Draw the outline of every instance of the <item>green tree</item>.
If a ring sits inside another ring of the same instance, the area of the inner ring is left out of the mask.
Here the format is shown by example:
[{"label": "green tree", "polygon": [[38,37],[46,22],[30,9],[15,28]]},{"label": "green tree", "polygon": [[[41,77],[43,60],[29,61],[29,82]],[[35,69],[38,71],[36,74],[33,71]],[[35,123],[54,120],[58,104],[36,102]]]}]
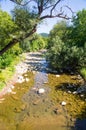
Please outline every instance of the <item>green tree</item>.
[{"label": "green tree", "polygon": [[[70,18],[66,15],[65,14],[63,10],[65,8],[60,7],[62,8],[58,8],[59,2],[60,3],[62,3],[62,0],[30,0],[32,1],[24,0],[10,0],[13,2],[21,6],[26,6],[28,5],[30,10],[28,12],[32,14],[36,14],[37,18],[36,16],[35,22],[36,21],[32,26],[30,31],[26,31],[25,30],[25,34],[23,33],[24,34],[20,34],[20,36],[12,39],[4,48],[0,50],[0,55],[2,54],[12,46],[17,43],[20,42],[21,39],[22,41],[26,38],[30,36],[35,32],[36,32],[37,26],[40,22],[47,18],[54,18],[56,17],[61,18],[68,19]],[[26,27],[25,26],[21,26],[22,30],[24,28],[26,30]],[[64,6],[71,11],[72,12],[71,10],[68,6]],[[28,21],[26,20],[28,19],[24,20],[22,21],[24,22]],[[23,15],[19,16],[19,18],[23,17],[21,16]],[[29,24],[28,27],[30,26]],[[25,13],[27,13],[26,11]],[[31,14],[30,16],[32,16]],[[22,25],[24,25],[23,23]],[[58,9],[58,12],[57,10]],[[16,22],[17,24],[17,21]],[[20,24],[19,25],[20,27]]]},{"label": "green tree", "polygon": [[[85,67],[86,63],[86,55],[85,51],[86,47],[86,42],[84,41],[85,42],[84,45],[80,46],[78,37],[77,38],[78,42],[78,44],[74,38],[74,33],[71,33],[75,30],[73,30],[75,26],[75,25],[70,26],[66,26],[66,28],[62,23],[62,21],[60,25],[60,23],[56,24],[52,30],[51,30],[49,38],[48,53],[48,60],[49,60],[52,67],[56,69],[60,69],[69,71],[72,70],[81,69],[79,68]],[[77,37],[78,35],[78,33],[81,33],[79,32],[77,32]],[[83,32],[82,31],[84,37],[84,30]],[[64,34],[64,31],[68,33],[66,33]],[[66,38],[64,38],[64,35],[65,35]]]},{"label": "green tree", "polygon": [[46,43],[44,39],[42,38],[43,37],[35,33],[32,37],[33,38],[27,38],[26,41],[25,39],[23,44],[21,41],[20,45],[24,52],[25,51],[36,51],[42,49],[44,49],[46,45]]},{"label": "green tree", "polygon": [[50,37],[54,37],[55,35],[60,37],[60,39],[64,41],[66,37],[65,38],[66,35],[68,26],[67,21],[60,21],[60,22],[56,24],[52,30],[50,32]]},{"label": "green tree", "polygon": [[17,6],[17,8],[16,6],[12,12],[13,20],[17,25],[19,29],[19,30],[21,33],[30,31],[31,30],[35,23],[37,23],[37,20],[36,22],[37,19],[36,20],[37,15],[36,13],[30,13],[29,9],[27,8],[29,7],[25,7]]},{"label": "green tree", "polygon": [[16,29],[17,31],[17,26],[16,25],[12,20],[10,15],[7,14],[9,13],[3,12],[1,9],[0,12],[0,50],[12,40],[12,34],[15,34]]},{"label": "green tree", "polygon": [[86,42],[86,11],[84,8],[83,10],[78,12],[76,16],[76,17],[73,18],[73,24],[71,34],[70,33],[71,42],[78,46],[84,47]]}]

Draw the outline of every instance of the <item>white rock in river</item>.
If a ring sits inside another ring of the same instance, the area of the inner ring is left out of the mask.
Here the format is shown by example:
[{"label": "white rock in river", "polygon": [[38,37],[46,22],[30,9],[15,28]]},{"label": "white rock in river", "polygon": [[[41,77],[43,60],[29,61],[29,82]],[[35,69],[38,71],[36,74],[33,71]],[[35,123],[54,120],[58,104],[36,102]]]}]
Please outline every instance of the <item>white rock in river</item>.
[{"label": "white rock in river", "polygon": [[30,80],[27,78],[24,80],[27,82]]},{"label": "white rock in river", "polygon": [[68,103],[64,102],[66,101],[62,101],[61,105],[64,106]]},{"label": "white rock in river", "polygon": [[57,73],[56,77],[60,77],[59,73],[58,75]]},{"label": "white rock in river", "polygon": [[45,89],[44,88],[40,88],[39,90],[38,88],[38,93],[41,94],[45,92]]},{"label": "white rock in river", "polygon": [[12,92],[11,88],[8,88],[7,92],[10,93]]},{"label": "white rock in river", "polygon": [[12,84],[11,87],[13,90],[15,88]]}]

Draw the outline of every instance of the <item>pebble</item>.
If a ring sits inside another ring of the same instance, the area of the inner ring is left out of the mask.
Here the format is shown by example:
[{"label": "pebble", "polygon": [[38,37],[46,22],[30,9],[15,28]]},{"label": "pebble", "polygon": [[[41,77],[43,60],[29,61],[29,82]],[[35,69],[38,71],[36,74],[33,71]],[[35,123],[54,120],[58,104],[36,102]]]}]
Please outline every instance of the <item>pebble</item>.
[{"label": "pebble", "polygon": [[73,92],[69,91],[67,92],[70,94]]},{"label": "pebble", "polygon": [[39,90],[38,88],[38,93],[41,94],[42,94],[46,91],[45,90],[44,88],[40,88]]},{"label": "pebble", "polygon": [[73,94],[77,94],[77,91],[74,91]]},{"label": "pebble", "polygon": [[66,101],[62,101],[61,105],[64,106],[68,103],[64,102]]},{"label": "pebble", "polygon": [[11,87],[13,90],[15,88],[12,84]]},{"label": "pebble", "polygon": [[79,96],[84,97],[84,95],[82,94]]},{"label": "pebble", "polygon": [[12,94],[16,94],[16,92],[12,92]]},{"label": "pebble", "polygon": [[60,77],[60,75],[56,75],[56,77]]},{"label": "pebble", "polygon": [[24,80],[27,82],[30,80],[27,78]]},{"label": "pebble", "polygon": [[12,91],[10,87],[7,91],[9,93],[13,92]]}]

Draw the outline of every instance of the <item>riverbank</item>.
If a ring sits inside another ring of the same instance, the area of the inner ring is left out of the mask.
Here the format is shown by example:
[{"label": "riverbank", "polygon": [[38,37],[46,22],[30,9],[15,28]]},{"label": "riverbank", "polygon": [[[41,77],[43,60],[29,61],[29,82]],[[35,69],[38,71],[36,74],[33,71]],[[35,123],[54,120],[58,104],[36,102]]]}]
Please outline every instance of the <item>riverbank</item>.
[{"label": "riverbank", "polygon": [[[35,52],[25,53],[22,55],[21,56],[20,60],[21,58],[21,62],[19,59],[19,63],[15,65],[14,70],[16,71],[12,73],[13,75],[14,76],[9,76],[12,78],[8,79],[8,81],[4,83],[4,87],[0,92],[0,98],[4,97],[2,96],[5,95],[7,93],[9,93],[9,89],[13,88],[12,87],[21,76],[28,71],[33,71],[39,69],[40,69],[40,65],[38,69],[37,67],[39,66],[36,66],[36,62],[37,62],[36,60],[35,62],[33,61],[37,59],[38,60],[42,59],[40,58],[36,55],[41,55],[47,51],[45,50],[41,50],[43,51]],[[28,65],[28,59],[31,63],[32,64],[29,63]],[[33,59],[32,57],[33,55]]]}]

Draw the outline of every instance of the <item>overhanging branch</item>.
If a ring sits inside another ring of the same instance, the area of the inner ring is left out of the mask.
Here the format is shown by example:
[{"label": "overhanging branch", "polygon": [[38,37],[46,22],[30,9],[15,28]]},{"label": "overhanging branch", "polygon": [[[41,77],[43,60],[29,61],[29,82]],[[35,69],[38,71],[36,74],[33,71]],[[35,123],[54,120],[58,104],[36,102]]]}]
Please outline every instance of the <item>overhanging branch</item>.
[{"label": "overhanging branch", "polygon": [[23,38],[21,35],[20,38],[16,39],[12,39],[12,41],[10,41],[8,45],[7,45],[1,50],[0,51],[0,55],[1,55],[5,52],[10,48],[21,41],[22,41],[30,36],[34,33],[36,32],[36,30],[37,24],[35,24],[32,30],[24,35]]}]

